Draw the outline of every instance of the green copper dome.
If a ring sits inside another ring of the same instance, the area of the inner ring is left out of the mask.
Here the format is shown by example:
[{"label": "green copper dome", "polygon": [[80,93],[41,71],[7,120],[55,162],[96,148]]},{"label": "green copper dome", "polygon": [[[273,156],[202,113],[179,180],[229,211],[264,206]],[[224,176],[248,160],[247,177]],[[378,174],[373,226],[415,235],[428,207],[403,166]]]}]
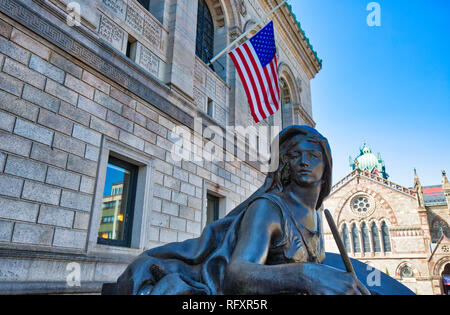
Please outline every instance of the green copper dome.
[{"label": "green copper dome", "polygon": [[381,159],[381,155],[375,156],[370,148],[367,144],[363,144],[365,145],[360,149],[360,155],[354,159],[350,158],[350,166],[353,171],[358,168],[359,170],[366,171],[384,178],[388,180],[388,174],[386,173],[385,164],[383,160]]}]

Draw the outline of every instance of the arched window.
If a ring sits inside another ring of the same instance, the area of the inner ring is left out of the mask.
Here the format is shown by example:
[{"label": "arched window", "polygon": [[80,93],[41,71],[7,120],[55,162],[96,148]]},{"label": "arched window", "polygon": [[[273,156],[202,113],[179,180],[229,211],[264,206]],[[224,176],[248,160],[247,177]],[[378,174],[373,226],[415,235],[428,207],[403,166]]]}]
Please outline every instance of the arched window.
[{"label": "arched window", "polygon": [[286,104],[291,103],[291,95],[289,87],[285,79],[281,77],[280,81],[281,95],[282,99],[282,103]]},{"label": "arched window", "polygon": [[374,223],[373,222],[371,229],[373,246],[374,250],[376,253],[380,253],[381,251],[381,246],[379,233],[377,225]]},{"label": "arched window", "polygon": [[360,240],[359,236],[359,232],[356,225],[357,224],[353,224],[352,229],[352,241],[355,254],[356,253],[360,253],[361,251]]},{"label": "arched window", "polygon": [[389,229],[385,221],[382,224],[382,237],[384,249],[385,252],[390,252],[392,251],[391,248],[390,238]]},{"label": "arched window", "polygon": [[281,96],[282,104],[282,127],[283,129],[293,124],[292,119],[292,99],[291,94],[288,83],[287,82],[284,78],[281,78],[280,81]]},{"label": "arched window", "polygon": [[198,3],[197,29],[196,50],[196,54],[204,63],[208,64],[210,60],[214,57],[214,25],[212,16],[210,11],[207,5],[205,0],[199,0]]},{"label": "arched window", "polygon": [[412,268],[411,267],[406,265],[407,266],[402,267],[401,272],[400,270],[400,275],[402,279],[407,278],[414,278],[414,272]]},{"label": "arched window", "polygon": [[363,250],[365,253],[369,253],[371,251],[370,246],[370,244],[369,231],[367,226],[366,223],[363,223],[362,228],[362,236],[363,246]]},{"label": "arched window", "polygon": [[346,224],[344,224],[342,231],[342,240],[343,238],[344,245],[348,253],[352,252],[351,251],[351,248],[349,234],[348,228]]}]

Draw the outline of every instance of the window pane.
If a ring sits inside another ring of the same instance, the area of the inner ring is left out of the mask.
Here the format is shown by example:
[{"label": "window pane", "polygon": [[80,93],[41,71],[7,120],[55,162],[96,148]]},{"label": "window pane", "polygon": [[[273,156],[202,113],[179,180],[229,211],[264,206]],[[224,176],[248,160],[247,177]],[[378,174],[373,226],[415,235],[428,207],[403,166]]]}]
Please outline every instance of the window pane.
[{"label": "window pane", "polygon": [[352,228],[352,238],[354,250],[355,253],[360,253],[361,251],[360,240],[359,236],[359,232],[356,225],[354,224]]},{"label": "window pane", "polygon": [[211,224],[219,219],[219,198],[208,194],[207,197],[207,224]]},{"label": "window pane", "polygon": [[389,229],[386,223],[384,221],[382,225],[382,231],[383,243],[385,251],[386,252],[391,252],[391,246],[389,233]]},{"label": "window pane", "polygon": [[344,244],[345,247],[348,253],[352,252],[351,251],[350,241],[349,234],[348,230],[347,225],[344,225],[343,231],[342,232],[342,236]]},{"label": "window pane", "polygon": [[364,248],[363,249],[365,253],[371,252],[370,251],[370,246],[369,231],[366,224],[364,223],[362,227],[362,231],[363,243]]},{"label": "window pane", "polygon": [[124,163],[117,163],[115,159],[111,159],[107,167],[103,200],[100,225],[98,235],[98,239],[128,243],[127,224],[130,224],[129,220],[132,207],[130,207],[131,198],[135,198],[129,192],[134,191],[133,186],[134,177],[132,173],[134,169],[125,167]]},{"label": "window pane", "polygon": [[212,16],[206,3],[204,0],[199,0],[198,3],[197,29],[196,48],[196,54],[203,62],[208,63],[213,58],[214,44],[214,25],[213,21]]},{"label": "window pane", "polygon": [[372,232],[373,246],[375,252],[377,253],[381,252],[381,247],[379,234],[378,229],[375,223],[373,224],[372,225],[372,229],[371,227]]},{"label": "window pane", "polygon": [[213,102],[212,100],[208,100],[207,112],[208,116],[211,116],[209,117],[213,118],[213,111],[214,105],[213,107]]}]

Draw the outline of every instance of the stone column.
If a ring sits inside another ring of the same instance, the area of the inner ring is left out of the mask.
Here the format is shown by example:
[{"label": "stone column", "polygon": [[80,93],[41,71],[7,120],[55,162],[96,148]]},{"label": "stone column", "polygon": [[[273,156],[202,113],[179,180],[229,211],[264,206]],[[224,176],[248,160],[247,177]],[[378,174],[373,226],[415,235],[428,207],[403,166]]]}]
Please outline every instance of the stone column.
[{"label": "stone column", "polygon": [[166,76],[169,84],[175,86],[187,95],[193,97],[195,59],[196,31],[197,29],[197,16],[198,2],[191,0],[169,0],[166,4],[170,13],[168,18],[169,36],[168,50],[169,54],[169,64]]}]

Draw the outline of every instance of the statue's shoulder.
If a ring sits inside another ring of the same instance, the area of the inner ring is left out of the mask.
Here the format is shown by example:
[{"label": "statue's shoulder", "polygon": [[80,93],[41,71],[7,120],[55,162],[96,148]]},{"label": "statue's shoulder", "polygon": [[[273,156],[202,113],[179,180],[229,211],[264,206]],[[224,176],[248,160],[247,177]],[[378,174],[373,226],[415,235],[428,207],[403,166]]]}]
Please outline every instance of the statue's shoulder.
[{"label": "statue's shoulder", "polygon": [[248,205],[246,216],[248,217],[264,219],[272,221],[284,222],[283,206],[280,201],[280,197],[273,193],[265,193],[254,200]]},{"label": "statue's shoulder", "polygon": [[277,208],[281,206],[280,200],[281,198],[276,194],[271,192],[267,192],[263,194],[254,199],[249,205],[249,207],[255,204],[262,204],[269,205],[273,208]]},{"label": "statue's shoulder", "polygon": [[254,202],[257,202],[264,203],[268,205],[271,204],[271,208],[278,209],[283,211],[286,206],[285,202],[282,199],[278,194],[271,192],[267,192],[260,196],[261,197],[256,198]]}]

